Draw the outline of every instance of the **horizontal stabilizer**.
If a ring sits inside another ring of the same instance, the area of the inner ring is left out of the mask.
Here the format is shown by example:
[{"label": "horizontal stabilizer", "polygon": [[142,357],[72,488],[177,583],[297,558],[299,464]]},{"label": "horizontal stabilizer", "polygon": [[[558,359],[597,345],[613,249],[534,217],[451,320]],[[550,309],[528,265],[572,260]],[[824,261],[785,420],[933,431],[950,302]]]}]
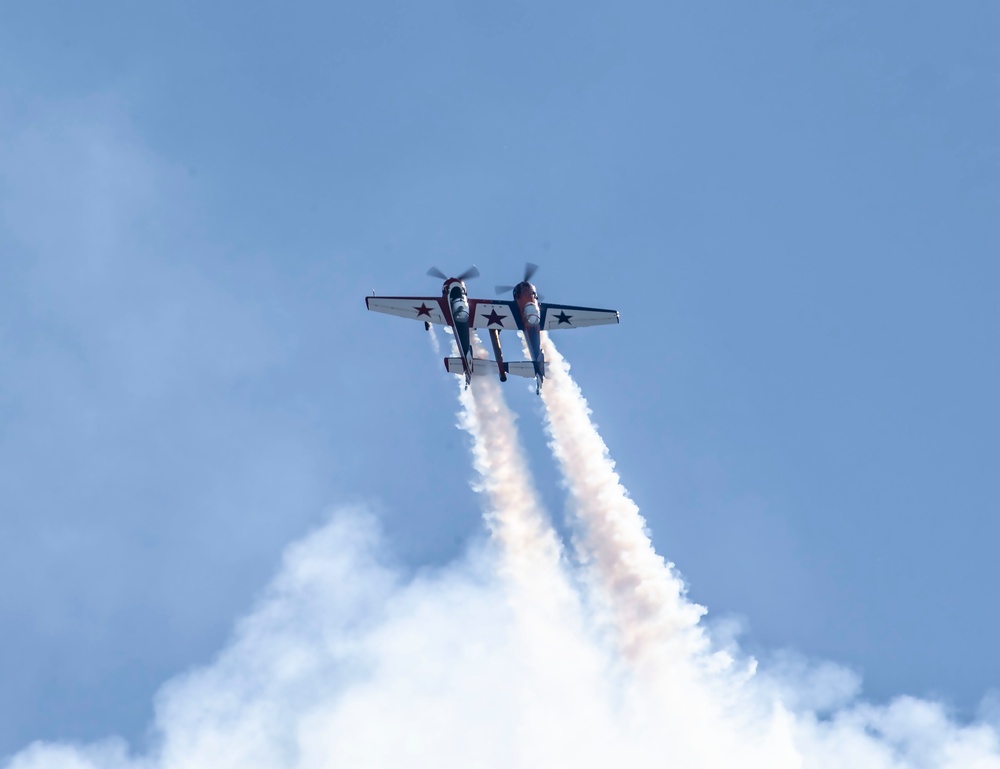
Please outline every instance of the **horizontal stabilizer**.
[{"label": "horizontal stabilizer", "polygon": [[535,368],[533,362],[529,361],[517,361],[504,363],[508,374],[528,378],[535,378]]},{"label": "horizontal stabilizer", "polygon": [[[535,377],[534,364],[530,361],[504,362],[504,369],[509,374],[529,378]],[[475,358],[472,362],[473,375],[482,376],[497,375],[499,372],[497,364],[494,360]],[[465,373],[461,358],[455,357],[444,358],[445,367],[448,372],[460,375]]]},{"label": "horizontal stabilizer", "polygon": [[[496,362],[492,360],[482,359],[473,359],[472,363],[473,375],[479,376],[496,375],[498,371]],[[458,357],[449,357],[444,359],[445,367],[448,372],[455,374],[464,374],[464,369],[462,359]]]}]

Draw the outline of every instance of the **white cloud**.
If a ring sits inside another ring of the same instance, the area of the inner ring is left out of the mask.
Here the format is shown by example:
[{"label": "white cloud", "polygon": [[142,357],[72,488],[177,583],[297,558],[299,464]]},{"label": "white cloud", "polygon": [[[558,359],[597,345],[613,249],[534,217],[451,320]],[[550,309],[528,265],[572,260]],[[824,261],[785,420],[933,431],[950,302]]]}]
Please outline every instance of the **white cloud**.
[{"label": "white cloud", "polygon": [[836,668],[786,661],[764,676],[747,676],[738,665],[706,674],[700,659],[682,659],[666,678],[643,679],[597,638],[594,628],[557,614],[528,634],[520,623],[517,590],[497,574],[497,553],[487,547],[445,568],[406,579],[385,563],[377,525],[370,516],[355,510],[340,512],[329,524],[287,550],[281,571],[214,662],[170,681],[157,696],[154,747],[148,756],[129,758],[123,744],[115,740],[88,746],[33,744],[12,759],[7,769],[137,769],[387,767],[418,764],[445,767],[609,766],[907,767],[990,768],[1000,766],[995,730],[985,725],[961,726],[937,704],[904,697],[883,708],[858,702],[824,715],[807,709],[807,702],[833,703],[816,692],[853,697],[854,680]]}]

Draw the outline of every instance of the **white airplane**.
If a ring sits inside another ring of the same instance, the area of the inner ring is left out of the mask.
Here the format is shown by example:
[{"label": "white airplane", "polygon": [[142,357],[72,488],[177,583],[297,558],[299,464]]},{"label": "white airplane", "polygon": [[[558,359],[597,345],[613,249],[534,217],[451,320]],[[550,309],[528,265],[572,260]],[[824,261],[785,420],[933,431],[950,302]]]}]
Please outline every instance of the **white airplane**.
[{"label": "white airplane", "polygon": [[[506,381],[508,374],[537,379],[536,392],[540,393],[545,374],[545,364],[540,345],[540,331],[619,323],[619,313],[613,310],[540,302],[535,287],[528,281],[538,267],[528,263],[522,282],[513,287],[497,287],[504,291],[512,289],[513,301],[468,299],[465,280],[479,276],[479,270],[474,266],[455,277],[448,277],[436,268],[431,268],[427,274],[443,279],[442,294],[436,297],[367,296],[365,301],[369,310],[423,321],[429,331],[431,323],[450,326],[460,349],[461,357],[448,357],[444,359],[445,368],[451,373],[465,375],[467,388],[473,375],[486,375],[497,372],[501,381]],[[508,362],[503,361],[499,332],[506,329],[524,332],[533,360]],[[488,329],[496,360],[477,359],[473,356],[469,329]]]},{"label": "white airplane", "polygon": [[[531,353],[533,370],[537,385],[536,392],[540,393],[545,374],[545,363],[540,341],[540,330],[550,331],[599,325],[620,323],[619,313],[615,310],[556,304],[540,301],[535,286],[529,281],[538,268],[535,264],[527,263],[525,267],[523,280],[515,286],[496,286],[497,293],[512,292],[514,301],[502,303],[511,310],[517,329],[523,332]],[[499,328],[492,328],[492,322],[489,326],[491,339],[498,362],[503,366],[502,355],[499,340]]]}]

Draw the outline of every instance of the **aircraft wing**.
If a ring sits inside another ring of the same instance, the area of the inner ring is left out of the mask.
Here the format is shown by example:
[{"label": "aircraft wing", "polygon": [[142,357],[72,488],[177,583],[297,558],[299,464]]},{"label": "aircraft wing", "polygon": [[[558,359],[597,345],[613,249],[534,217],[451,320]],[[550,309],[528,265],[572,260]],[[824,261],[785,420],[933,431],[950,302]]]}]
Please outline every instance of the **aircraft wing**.
[{"label": "aircraft wing", "polygon": [[607,324],[619,324],[619,313],[614,310],[556,304],[541,302],[540,306],[541,314],[541,329],[548,331]]},{"label": "aircraft wing", "polygon": [[470,299],[470,313],[472,321],[471,328],[490,328],[498,330],[516,330],[520,328],[521,314],[516,303],[512,301]]},{"label": "aircraft wing", "polygon": [[395,297],[367,296],[365,299],[368,310],[436,324],[447,325],[448,323],[442,310],[440,297]]}]

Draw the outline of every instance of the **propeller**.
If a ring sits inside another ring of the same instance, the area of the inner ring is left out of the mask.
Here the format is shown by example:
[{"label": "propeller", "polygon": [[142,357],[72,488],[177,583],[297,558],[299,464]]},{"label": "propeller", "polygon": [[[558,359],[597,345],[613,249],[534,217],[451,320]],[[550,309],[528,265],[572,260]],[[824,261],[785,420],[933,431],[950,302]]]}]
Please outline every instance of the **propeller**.
[{"label": "propeller", "polygon": [[[473,278],[478,277],[480,273],[477,267],[473,265],[457,276],[455,276],[458,280],[463,281]],[[431,267],[427,273],[429,276],[438,278],[446,281],[448,278],[441,270],[436,267]]]},{"label": "propeller", "polygon": [[[525,266],[523,281],[528,282],[538,269],[538,264],[526,263]],[[497,295],[512,292],[515,286],[505,285],[495,285]]]}]

